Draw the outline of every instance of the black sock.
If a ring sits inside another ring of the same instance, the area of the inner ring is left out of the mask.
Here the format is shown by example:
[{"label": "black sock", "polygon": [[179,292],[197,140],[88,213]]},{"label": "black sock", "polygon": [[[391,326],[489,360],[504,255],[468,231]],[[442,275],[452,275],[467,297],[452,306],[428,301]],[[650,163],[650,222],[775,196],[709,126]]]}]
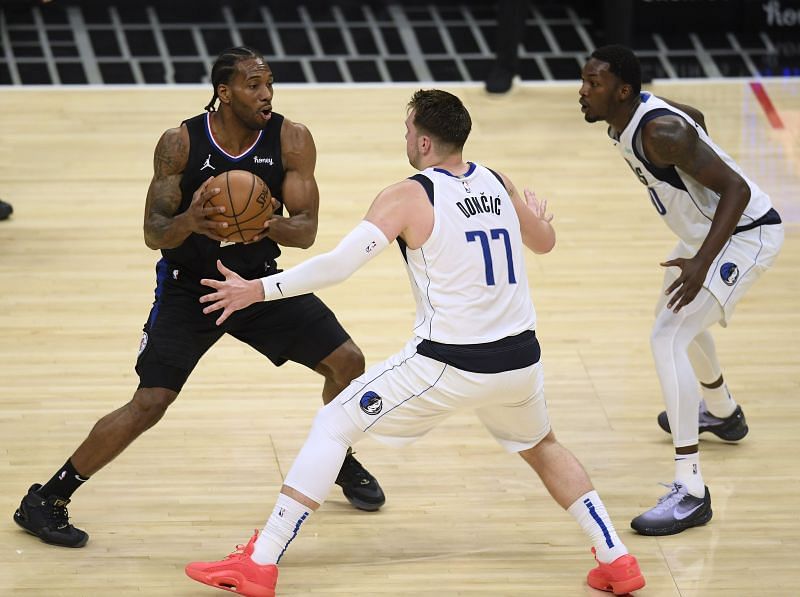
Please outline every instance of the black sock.
[{"label": "black sock", "polygon": [[76,490],[85,482],[90,479],[81,477],[72,464],[69,459],[42,488],[37,492],[42,496],[46,497],[54,495],[68,500]]}]

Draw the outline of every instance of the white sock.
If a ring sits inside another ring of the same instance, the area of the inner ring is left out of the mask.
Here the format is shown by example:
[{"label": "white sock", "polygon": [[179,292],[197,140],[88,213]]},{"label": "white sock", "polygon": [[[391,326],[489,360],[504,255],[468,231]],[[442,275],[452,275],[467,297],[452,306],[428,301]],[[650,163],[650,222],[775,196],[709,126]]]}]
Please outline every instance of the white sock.
[{"label": "white sock", "polygon": [[702,394],[707,408],[710,413],[720,418],[725,418],[731,415],[736,408],[737,404],[730,393],[726,383],[722,383],[719,387],[713,389],[702,386]]},{"label": "white sock", "polygon": [[592,490],[578,498],[567,510],[575,519],[589,538],[595,548],[597,560],[604,563],[610,563],[629,552],[618,536],[602,501],[596,491]]},{"label": "white sock", "polygon": [[256,541],[251,559],[258,564],[262,565],[269,564],[277,564],[288,546],[297,534],[301,526],[312,513],[311,509],[306,507],[287,495],[280,493],[274,509],[263,530]]},{"label": "white sock", "polygon": [[686,487],[689,493],[696,497],[702,498],[705,494],[705,487],[700,468],[699,455],[699,451],[691,454],[675,454],[675,481]]}]

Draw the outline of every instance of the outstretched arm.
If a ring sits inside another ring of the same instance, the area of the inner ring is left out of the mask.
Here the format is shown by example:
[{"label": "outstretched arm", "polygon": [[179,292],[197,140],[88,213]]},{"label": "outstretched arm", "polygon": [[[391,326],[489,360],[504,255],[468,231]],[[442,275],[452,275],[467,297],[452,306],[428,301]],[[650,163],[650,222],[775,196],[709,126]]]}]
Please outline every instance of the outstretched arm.
[{"label": "outstretched arm", "polygon": [[679,258],[660,264],[665,267],[676,266],[681,268],[681,276],[667,289],[666,294],[672,294],[667,306],[677,312],[684,306],[692,302],[702,287],[710,265],[731,236],[750,198],[750,188],[744,179],[727,165],[713,150],[700,139],[694,127],[678,116],[667,116],[654,119],[645,126],[643,133],[643,145],[648,160],[660,167],[675,166],[719,195],[719,202],[708,233],[696,255],[690,259]]},{"label": "outstretched arm", "polygon": [[308,293],[342,282],[388,246],[397,237],[402,235],[410,247],[423,242],[424,228],[427,222],[420,214],[429,205],[420,186],[414,181],[403,181],[385,189],[377,196],[364,219],[330,252],[314,257],[286,271],[256,280],[245,280],[218,261],[218,268],[225,280],[202,279],[201,283],[215,290],[200,298],[200,303],[209,303],[203,310],[206,314],[222,310],[216,325],[221,324],[234,312],[261,300],[275,300]]},{"label": "outstretched arm", "polygon": [[199,298],[201,303],[211,303],[202,310],[206,314],[223,310],[216,322],[219,326],[234,312],[264,300],[276,300],[306,294],[343,281],[388,246],[389,242],[380,229],[365,219],[341,240],[337,247],[331,251],[314,257],[286,271],[256,280],[246,280],[217,261],[217,267],[225,280],[202,279],[201,283],[216,290]]}]

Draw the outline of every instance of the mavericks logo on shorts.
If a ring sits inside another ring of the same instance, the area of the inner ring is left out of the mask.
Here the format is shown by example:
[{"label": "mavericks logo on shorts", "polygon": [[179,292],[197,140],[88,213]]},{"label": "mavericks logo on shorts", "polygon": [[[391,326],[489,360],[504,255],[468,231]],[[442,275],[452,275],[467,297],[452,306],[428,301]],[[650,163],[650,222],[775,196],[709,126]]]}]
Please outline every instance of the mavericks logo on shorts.
[{"label": "mavericks logo on shorts", "polygon": [[360,407],[362,411],[369,415],[376,415],[382,411],[382,398],[373,391],[369,391],[364,393],[360,400]]},{"label": "mavericks logo on shorts", "polygon": [[137,356],[140,356],[144,351],[147,345],[148,341],[148,336],[147,332],[143,332]]},{"label": "mavericks logo on shorts", "polygon": [[721,266],[720,271],[720,275],[723,281],[726,285],[731,286],[735,284],[738,279],[739,275],[738,267],[734,263],[730,262],[726,262]]}]

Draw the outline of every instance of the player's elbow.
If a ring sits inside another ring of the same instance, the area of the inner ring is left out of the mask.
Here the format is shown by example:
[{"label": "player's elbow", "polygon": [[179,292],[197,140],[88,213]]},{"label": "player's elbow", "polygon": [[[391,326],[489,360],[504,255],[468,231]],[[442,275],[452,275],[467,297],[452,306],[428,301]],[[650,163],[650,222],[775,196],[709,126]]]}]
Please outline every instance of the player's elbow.
[{"label": "player's elbow", "polygon": [[296,247],[303,249],[308,249],[315,243],[318,229],[316,222],[305,225],[296,238]]},{"label": "player's elbow", "polygon": [[556,237],[554,232],[547,241],[543,244],[542,249],[539,253],[548,253],[554,249],[556,242]]},{"label": "player's elbow", "polygon": [[528,235],[522,239],[527,248],[537,254],[545,254],[550,252],[554,248],[556,240],[555,232],[551,226],[546,234],[542,234]]},{"label": "player's elbow", "polygon": [[537,254],[545,254],[551,252],[555,245],[555,237],[553,234],[552,238],[540,242],[534,247],[531,249]]},{"label": "player's elbow", "polygon": [[749,203],[751,196],[751,191],[750,187],[746,181],[740,176],[737,182],[737,190],[741,195],[743,199],[743,203],[745,207]]},{"label": "player's elbow", "polygon": [[148,248],[152,250],[172,249],[178,247],[181,243],[168,243],[154,239],[149,239],[145,235],[145,243]]},{"label": "player's elbow", "polygon": [[740,216],[750,202],[750,186],[744,178],[737,173],[732,173],[733,175],[727,177],[724,184],[714,190],[719,193],[720,199],[720,207],[724,204],[729,210],[737,212]]},{"label": "player's elbow", "polygon": [[298,237],[297,242],[297,247],[303,249],[307,249],[311,247],[314,243],[316,239],[316,230],[305,234]]},{"label": "player's elbow", "polygon": [[181,241],[170,243],[166,241],[164,235],[160,234],[153,228],[145,224],[144,229],[144,237],[145,245],[150,249],[154,250],[169,249],[174,248],[180,245]]},{"label": "player's elbow", "polygon": [[144,238],[145,244],[148,248],[153,250],[157,250],[161,248],[154,237],[149,233],[146,226],[144,229]]},{"label": "player's elbow", "polygon": [[741,213],[746,208],[750,200],[751,194],[751,190],[749,185],[742,177],[737,175],[730,180],[728,185],[724,192],[721,195],[725,197],[729,197],[735,199],[736,209]]}]

